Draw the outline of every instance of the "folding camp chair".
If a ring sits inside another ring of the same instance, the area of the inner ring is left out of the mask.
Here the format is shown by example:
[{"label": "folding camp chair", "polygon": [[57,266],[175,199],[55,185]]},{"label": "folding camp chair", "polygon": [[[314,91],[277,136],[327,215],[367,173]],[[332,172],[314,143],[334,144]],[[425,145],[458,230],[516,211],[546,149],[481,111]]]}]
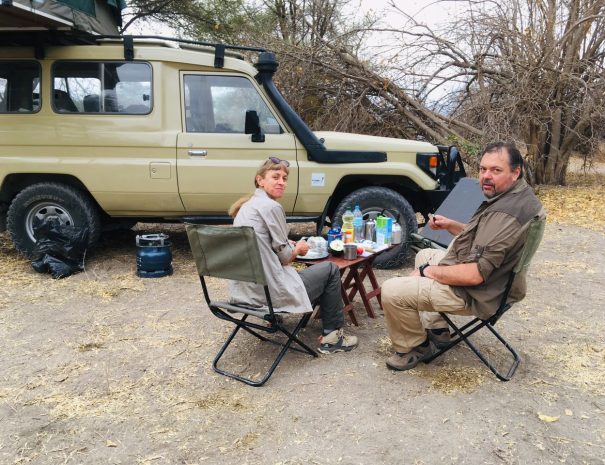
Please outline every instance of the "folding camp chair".
[{"label": "folding camp chair", "polygon": [[[252,386],[261,386],[268,380],[287,351],[293,350],[317,357],[317,353],[298,338],[299,331],[305,327],[313,312],[302,313],[300,320],[291,332],[282,323],[280,317],[275,314],[254,231],[252,227],[226,227],[188,224],[186,230],[197,268],[206,302],[214,315],[221,319],[235,324],[235,328],[221,348],[213,361],[213,367],[216,372],[238,380]],[[222,370],[217,366],[220,360],[241,328],[259,339],[283,347],[264,376],[258,381]],[[266,298],[266,307],[256,307],[211,300],[205,280],[206,276],[238,281],[252,282],[263,286]],[[262,333],[280,333],[286,336],[286,342],[267,338]],[[248,316],[263,320],[258,324],[248,320]],[[291,345],[295,342],[300,348]],[[239,319],[238,314],[243,315]]]},{"label": "folding camp chair", "polygon": [[[543,236],[545,225],[545,218],[534,217],[530,224],[527,238],[522,251],[521,257],[511,272],[497,312],[491,317],[485,320],[476,317],[460,328],[453,323],[446,313],[439,312],[454,332],[452,341],[446,346],[437,351],[426,363],[428,363],[449,350],[456,345],[463,341],[500,380],[507,381],[512,378],[520,362],[520,357],[511,345],[495,330],[494,326],[501,316],[511,308],[511,304],[507,302],[509,293],[516,275],[526,271],[535,252]],[[512,363],[506,372],[498,370],[476,346],[468,338],[484,326],[500,341],[513,357]]]}]

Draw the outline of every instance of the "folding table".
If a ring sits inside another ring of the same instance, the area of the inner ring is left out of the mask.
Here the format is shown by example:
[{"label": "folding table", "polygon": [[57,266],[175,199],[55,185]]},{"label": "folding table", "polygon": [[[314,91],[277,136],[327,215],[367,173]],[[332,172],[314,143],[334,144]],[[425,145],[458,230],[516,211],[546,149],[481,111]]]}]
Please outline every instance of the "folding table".
[{"label": "folding table", "polygon": [[[337,265],[341,274],[341,293],[344,305],[343,313],[348,314],[353,324],[359,326],[354,310],[352,301],[358,292],[369,317],[375,318],[375,313],[370,300],[374,298],[378,301],[378,305],[382,310],[381,295],[381,290],[373,270],[372,266],[375,259],[379,254],[389,249],[389,247],[367,256],[361,256],[353,260],[347,260],[341,257],[330,256],[324,259],[311,261],[305,260],[298,260],[308,266],[323,262],[331,262]],[[366,284],[369,284],[369,290],[366,289]]]}]

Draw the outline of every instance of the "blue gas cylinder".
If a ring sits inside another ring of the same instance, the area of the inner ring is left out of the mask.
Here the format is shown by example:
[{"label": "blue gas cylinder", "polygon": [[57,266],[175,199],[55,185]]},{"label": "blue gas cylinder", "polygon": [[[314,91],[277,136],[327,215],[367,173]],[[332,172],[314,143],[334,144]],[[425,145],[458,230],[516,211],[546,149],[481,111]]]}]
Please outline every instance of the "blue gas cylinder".
[{"label": "blue gas cylinder", "polygon": [[173,270],[171,263],[172,261],[171,244],[168,240],[169,236],[165,234],[148,234],[146,235],[136,235],[136,242],[137,250],[136,252],[137,276],[147,278],[152,278],[161,277],[172,274]]}]

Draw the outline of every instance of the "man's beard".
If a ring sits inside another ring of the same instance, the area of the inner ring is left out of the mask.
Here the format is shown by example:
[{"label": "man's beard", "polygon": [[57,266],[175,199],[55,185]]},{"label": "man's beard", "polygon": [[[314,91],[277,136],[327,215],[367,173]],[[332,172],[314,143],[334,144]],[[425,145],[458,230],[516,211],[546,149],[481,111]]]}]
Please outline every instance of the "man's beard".
[{"label": "man's beard", "polygon": [[[485,197],[490,198],[491,198],[495,197],[498,193],[496,190],[495,185],[490,183],[483,183],[481,186],[483,192]],[[490,191],[486,192],[484,188],[484,186],[488,186],[492,188]]]}]

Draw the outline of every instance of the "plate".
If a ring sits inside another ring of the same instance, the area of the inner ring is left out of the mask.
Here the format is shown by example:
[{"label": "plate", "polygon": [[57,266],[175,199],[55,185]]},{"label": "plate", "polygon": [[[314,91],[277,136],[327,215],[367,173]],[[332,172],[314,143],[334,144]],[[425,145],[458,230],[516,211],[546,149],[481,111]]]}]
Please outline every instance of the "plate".
[{"label": "plate", "polygon": [[309,252],[305,255],[304,256],[298,255],[297,258],[299,260],[317,260],[325,258],[329,256],[329,252],[325,251],[318,254],[316,253]]}]

